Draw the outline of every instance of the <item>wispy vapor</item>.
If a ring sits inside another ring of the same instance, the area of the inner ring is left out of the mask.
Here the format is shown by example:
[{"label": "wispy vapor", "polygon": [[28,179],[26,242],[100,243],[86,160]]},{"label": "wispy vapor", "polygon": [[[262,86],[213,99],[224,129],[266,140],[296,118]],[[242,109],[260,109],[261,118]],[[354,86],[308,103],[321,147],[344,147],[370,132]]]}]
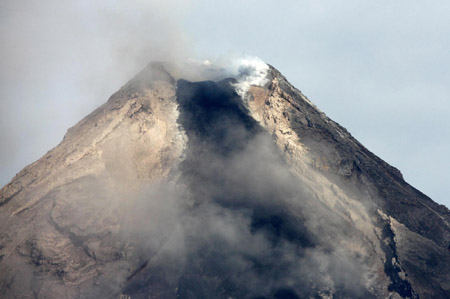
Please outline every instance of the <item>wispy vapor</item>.
[{"label": "wispy vapor", "polygon": [[169,3],[162,1],[140,1],[122,2],[98,1],[94,3],[88,1],[66,2],[47,0],[38,3],[34,1],[1,1],[0,34],[1,45],[5,45],[0,53],[0,62],[2,66],[0,74],[0,139],[4,145],[0,151],[0,163],[1,167],[0,184],[4,185],[23,167],[37,159],[61,140],[66,130],[87,114],[105,102],[107,98],[149,62],[155,60],[178,62],[192,55],[187,37],[179,26],[186,12],[190,9],[191,3],[183,1],[173,1]]}]

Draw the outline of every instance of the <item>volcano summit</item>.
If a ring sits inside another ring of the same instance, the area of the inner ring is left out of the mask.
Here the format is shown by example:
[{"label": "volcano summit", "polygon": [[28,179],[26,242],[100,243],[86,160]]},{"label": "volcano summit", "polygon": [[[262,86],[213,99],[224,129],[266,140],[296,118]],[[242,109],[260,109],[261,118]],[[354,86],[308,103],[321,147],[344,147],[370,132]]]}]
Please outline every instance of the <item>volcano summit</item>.
[{"label": "volcano summit", "polygon": [[5,298],[445,298],[450,298],[450,212],[405,182],[400,172],[370,152],[343,128],[320,111],[274,68],[256,59],[242,60],[225,70],[206,63],[181,69],[164,63],[151,63],[100,107],[69,130],[61,143],[37,161],[23,169],[0,192],[0,297]]}]

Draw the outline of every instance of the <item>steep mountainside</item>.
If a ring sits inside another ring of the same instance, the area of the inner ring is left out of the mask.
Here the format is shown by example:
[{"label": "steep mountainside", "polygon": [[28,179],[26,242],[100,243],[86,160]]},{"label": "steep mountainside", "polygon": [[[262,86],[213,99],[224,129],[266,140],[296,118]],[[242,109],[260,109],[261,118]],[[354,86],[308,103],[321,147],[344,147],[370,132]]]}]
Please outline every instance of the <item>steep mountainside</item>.
[{"label": "steep mountainside", "polygon": [[182,71],[168,65],[152,63],[111,97],[108,101],[69,130],[61,143],[36,162],[28,166],[0,191],[0,297],[8,298],[450,298],[450,210],[436,203],[404,181],[400,172],[370,152],[345,130],[319,110],[275,69],[260,62],[247,61],[233,74],[204,65],[198,77],[208,79],[203,81],[187,80]]}]

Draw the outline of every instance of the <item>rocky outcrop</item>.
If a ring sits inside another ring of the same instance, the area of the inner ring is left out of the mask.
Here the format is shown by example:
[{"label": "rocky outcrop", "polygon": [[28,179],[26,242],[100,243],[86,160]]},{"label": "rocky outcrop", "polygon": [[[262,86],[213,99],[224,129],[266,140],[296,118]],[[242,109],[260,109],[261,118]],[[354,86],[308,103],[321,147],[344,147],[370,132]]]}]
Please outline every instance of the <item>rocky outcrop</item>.
[{"label": "rocky outcrop", "polygon": [[220,79],[215,71],[215,81],[192,82],[173,77],[166,69],[181,76],[179,72],[160,63],[151,63],[100,107],[69,130],[61,143],[39,160],[23,169],[0,193],[0,295],[5,298],[354,298],[446,298],[450,296],[449,210],[437,204],[405,182],[400,172],[377,157],[318,109],[274,68],[268,68],[267,78],[250,84],[239,78]]},{"label": "rocky outcrop", "polygon": [[[450,240],[449,209],[436,203],[404,181],[400,171],[389,165],[373,154],[350,135],[345,128],[330,119],[316,107],[299,91],[289,84],[287,80],[276,70],[271,68],[271,81],[265,88],[253,87],[246,102],[253,116],[263,124],[274,137],[279,147],[295,172],[300,179],[310,177],[313,182],[318,180],[312,175],[307,174],[311,172],[308,165],[316,169],[329,181],[320,183],[320,188],[341,186],[345,190],[353,189],[354,194],[342,202],[350,214],[357,211],[358,202],[363,204],[365,208],[358,210],[370,212],[368,218],[372,221],[378,217],[384,218],[384,212],[396,223],[401,223],[402,227],[411,234],[409,239],[413,242],[403,242],[394,246],[398,237],[391,223],[380,225],[385,227],[381,236],[382,246],[388,259],[395,258],[398,265],[404,258],[403,264],[406,269],[403,289],[411,288],[409,281],[414,281],[412,290],[396,290],[404,297],[414,298],[419,294],[424,298],[437,296],[443,298],[450,296],[450,284],[443,281],[449,281],[450,273],[442,268],[436,272],[417,260],[411,263],[406,253],[417,250],[421,252],[420,256],[425,260],[429,258],[422,248],[427,248],[435,261],[434,267],[444,267],[450,262],[450,254],[446,249]],[[390,277],[398,282],[391,282],[390,290],[401,284],[397,278]],[[321,198],[328,201],[334,196],[326,195]],[[424,284],[417,282],[425,277],[427,282]],[[423,239],[414,238],[413,235],[420,235]],[[353,192],[343,192],[347,196]],[[430,283],[434,285],[430,293]],[[328,206],[335,206],[330,201]],[[314,186],[311,182],[305,185]]]}]

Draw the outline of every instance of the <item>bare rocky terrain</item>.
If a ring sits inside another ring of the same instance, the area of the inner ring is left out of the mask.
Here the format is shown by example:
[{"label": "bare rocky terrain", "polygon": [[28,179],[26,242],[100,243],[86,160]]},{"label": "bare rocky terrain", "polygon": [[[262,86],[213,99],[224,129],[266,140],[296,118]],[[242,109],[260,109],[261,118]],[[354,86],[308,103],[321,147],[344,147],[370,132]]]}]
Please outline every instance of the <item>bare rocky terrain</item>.
[{"label": "bare rocky terrain", "polygon": [[0,192],[0,297],[8,298],[450,298],[450,212],[404,181],[400,172],[376,156],[351,136],[349,132],[324,114],[274,68],[268,65],[265,79],[241,92],[242,78],[225,77],[202,81],[189,81],[172,68],[160,63],[151,63],[100,107],[69,130],[61,143],[37,161],[23,169]]}]

